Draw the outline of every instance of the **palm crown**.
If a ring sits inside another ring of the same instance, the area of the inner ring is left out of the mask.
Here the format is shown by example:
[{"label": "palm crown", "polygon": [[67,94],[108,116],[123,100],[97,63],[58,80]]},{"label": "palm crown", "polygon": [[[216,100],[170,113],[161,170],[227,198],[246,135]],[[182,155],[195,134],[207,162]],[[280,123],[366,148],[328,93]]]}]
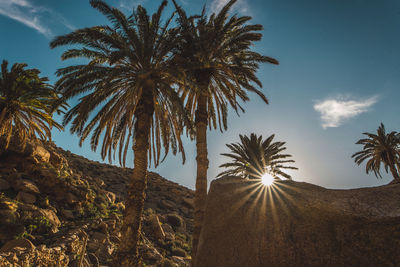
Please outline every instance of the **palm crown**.
[{"label": "palm crown", "polygon": [[400,181],[399,171],[400,169],[400,138],[399,133],[393,131],[389,133],[386,133],[383,123],[379,127],[376,134],[368,133],[362,133],[368,137],[360,140],[355,144],[359,144],[363,145],[363,150],[356,153],[351,156],[359,166],[363,161],[368,159],[366,166],[366,173],[369,173],[370,171],[374,172],[375,176],[381,178],[380,168],[382,162],[386,173],[390,170],[395,180]]},{"label": "palm crown", "polygon": [[[149,150],[149,157],[153,155],[155,166],[159,163],[161,146],[167,155],[170,144],[175,155],[177,149],[183,152],[183,147],[180,139],[181,121],[189,122],[184,115],[180,99],[171,86],[177,79],[179,75],[171,65],[171,51],[176,42],[176,30],[168,28],[172,17],[162,26],[161,21],[161,14],[167,3],[163,1],[156,13],[150,18],[143,7],[138,6],[131,16],[127,17],[118,9],[110,7],[102,1],[91,1],[92,6],[96,8],[107,17],[113,26],[98,26],[76,30],[69,34],[57,38],[51,42],[51,47],[72,44],[79,44],[81,48],[69,49],[61,55],[63,60],[77,57],[90,59],[88,64],[71,66],[58,70],[57,74],[61,77],[56,86],[63,94],[66,99],[85,93],[77,105],[66,114],[63,124],[72,121],[71,132],[80,135],[81,144],[92,131],[91,143],[92,149],[96,150],[100,138],[103,134],[102,157],[108,156],[110,162],[117,149],[121,164],[125,165],[126,154],[131,140],[135,135],[134,126],[140,113],[147,112],[151,113],[152,118],[151,125],[152,130],[151,141],[154,148]],[[146,102],[149,106],[146,110],[140,109],[140,104]],[[97,116],[90,117],[90,113],[98,109]]]},{"label": "palm crown", "polygon": [[[0,128],[1,146],[4,150],[8,147],[12,137],[16,137],[23,147],[27,140],[39,138],[44,140],[51,139],[51,127],[53,126],[62,131],[63,127],[52,119],[53,106],[59,97],[55,90],[47,83],[48,79],[45,77],[39,77],[40,71],[36,69],[25,69],[28,64],[16,63],[12,66],[10,71],[8,71],[8,62],[4,59],[1,65],[0,82]],[[61,107],[65,107],[61,101]],[[56,108],[59,113],[60,109]]]},{"label": "palm crown", "polygon": [[225,145],[231,150],[231,153],[223,153],[222,155],[230,158],[233,161],[220,165],[220,167],[227,168],[229,169],[222,172],[217,176],[220,177],[227,175],[242,176],[252,179],[260,179],[264,173],[268,172],[275,177],[281,176],[291,180],[291,176],[283,171],[285,169],[296,169],[298,168],[286,165],[288,163],[294,163],[294,160],[288,159],[292,155],[280,153],[286,149],[285,142],[273,142],[274,135],[269,136],[267,139],[263,140],[262,136],[258,136],[253,133],[249,136],[251,137],[240,135],[240,143],[234,143]]},{"label": "palm crown", "polygon": [[215,128],[219,127],[221,131],[227,129],[227,108],[229,104],[237,112],[243,109],[237,100],[247,101],[249,98],[246,91],[254,92],[262,98],[264,102],[268,103],[267,97],[252,84],[253,83],[261,87],[262,85],[256,74],[259,64],[265,62],[278,65],[278,61],[270,57],[264,56],[250,49],[254,42],[261,40],[262,36],[260,32],[263,28],[261,24],[249,25],[245,24],[252,18],[248,16],[239,17],[235,15],[229,17],[229,11],[237,0],[230,0],[218,14],[214,13],[207,18],[204,8],[201,15],[188,17],[182,8],[173,0],[179,14],[178,23],[180,27],[180,41],[174,56],[179,66],[183,67],[189,79],[181,87],[182,96],[186,100],[185,107],[194,116],[197,110],[201,109],[201,98],[204,98],[206,116],[209,126]]}]

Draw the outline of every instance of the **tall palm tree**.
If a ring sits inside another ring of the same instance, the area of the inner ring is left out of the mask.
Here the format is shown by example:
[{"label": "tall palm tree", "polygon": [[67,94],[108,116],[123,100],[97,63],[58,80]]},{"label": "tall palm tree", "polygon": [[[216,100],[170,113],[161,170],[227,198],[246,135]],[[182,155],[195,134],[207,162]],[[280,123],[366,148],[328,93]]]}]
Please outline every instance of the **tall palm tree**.
[{"label": "tall palm tree", "polygon": [[234,143],[225,145],[230,149],[230,153],[222,153],[221,155],[228,157],[233,161],[231,162],[225,163],[219,166],[228,169],[228,170],[222,172],[217,176],[220,177],[227,175],[240,176],[252,179],[261,179],[264,173],[269,173],[274,177],[283,177],[287,179],[291,179],[290,175],[284,172],[284,169],[296,169],[298,168],[286,165],[288,163],[294,163],[295,161],[287,158],[293,157],[291,155],[280,153],[286,149],[285,142],[273,142],[274,135],[269,136],[265,141],[260,134],[259,138],[256,134],[252,133],[249,137],[245,135],[239,135],[240,139],[240,143]]},{"label": "tall palm tree", "polygon": [[207,135],[207,127],[216,129],[218,125],[221,132],[227,129],[227,112],[229,106],[237,112],[243,109],[238,102],[239,99],[245,101],[249,100],[247,91],[254,92],[260,96],[264,102],[269,102],[262,92],[256,89],[255,85],[263,86],[255,74],[260,64],[264,62],[278,64],[277,60],[259,54],[250,49],[253,44],[261,39],[262,34],[258,32],[263,29],[262,25],[251,25],[245,24],[252,18],[247,16],[239,17],[235,15],[230,17],[228,13],[236,0],[231,0],[223,7],[219,13],[206,16],[204,8],[201,15],[188,17],[182,8],[173,0],[179,16],[178,21],[181,39],[175,55],[178,65],[183,66],[187,77],[185,84],[180,85],[182,96],[185,102],[185,107],[195,119],[197,158],[197,167],[194,209],[194,227],[192,251],[192,258],[196,255],[197,245],[201,230],[205,208],[207,193],[207,172],[208,168]]},{"label": "tall palm tree", "polygon": [[[64,124],[72,121],[71,132],[79,135],[81,144],[92,131],[91,142],[92,149],[96,150],[100,138],[104,139],[101,149],[102,157],[114,158],[117,149],[121,165],[125,165],[126,154],[131,140],[133,140],[134,168],[126,200],[121,240],[114,265],[122,266],[138,266],[138,243],[147,182],[147,167],[153,157],[155,166],[159,165],[161,148],[167,154],[171,145],[174,155],[177,150],[182,151],[184,161],[183,147],[180,137],[183,128],[182,121],[189,125],[189,120],[186,116],[180,98],[171,86],[180,76],[171,59],[171,51],[176,46],[177,30],[169,27],[172,16],[162,25],[160,16],[168,2],[164,0],[156,12],[150,18],[145,9],[139,5],[129,18],[116,8],[112,8],[104,2],[92,0],[91,5],[107,17],[113,26],[98,26],[80,29],[51,41],[51,47],[73,44],[80,47],[67,50],[62,56],[63,60],[76,57],[89,59],[87,64],[71,66],[58,70],[57,74],[61,77],[55,86],[68,99],[81,94],[86,94],[79,101],[65,116]],[[90,117],[91,112],[97,113]]]},{"label": "tall palm tree", "polygon": [[364,160],[368,159],[366,166],[366,171],[367,175],[372,170],[377,178],[381,178],[380,168],[382,162],[386,172],[390,171],[393,177],[395,182],[400,182],[400,134],[394,131],[387,133],[382,122],[378,129],[376,134],[368,133],[362,133],[368,137],[360,140],[355,144],[359,144],[363,145],[363,150],[356,153],[351,156],[359,166]]},{"label": "tall palm tree", "polygon": [[[20,63],[16,63],[12,66],[10,71],[8,71],[8,62],[4,59],[1,65],[0,82],[0,151],[8,148],[10,142],[13,137],[17,139],[20,143],[21,147],[25,146],[27,140],[36,140],[38,136],[41,140],[51,139],[51,129],[53,126],[62,131],[62,126],[53,120],[52,116],[53,110],[52,108],[54,103],[59,100],[59,96],[50,84],[49,86],[47,77],[39,77],[40,71],[37,69],[25,69],[28,64]],[[57,109],[58,113],[61,110]]]}]

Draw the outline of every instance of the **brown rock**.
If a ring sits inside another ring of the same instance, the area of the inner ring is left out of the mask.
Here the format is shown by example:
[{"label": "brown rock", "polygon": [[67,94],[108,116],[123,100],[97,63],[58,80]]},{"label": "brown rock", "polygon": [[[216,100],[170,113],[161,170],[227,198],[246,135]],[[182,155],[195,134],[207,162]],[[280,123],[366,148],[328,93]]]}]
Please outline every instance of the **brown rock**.
[{"label": "brown rock", "polygon": [[61,213],[64,218],[69,219],[74,219],[73,211],[69,210],[62,210]]},{"label": "brown rock", "polygon": [[182,197],[182,203],[188,207],[191,208],[193,208],[194,204],[194,200],[191,198],[184,197],[183,199]]},{"label": "brown rock", "polygon": [[63,161],[63,157],[59,154],[57,152],[51,151],[49,160],[52,165],[56,167],[60,167],[61,166]]},{"label": "brown rock", "polygon": [[65,199],[68,204],[73,204],[77,202],[79,201],[77,200],[79,200],[77,196],[76,196],[70,192],[69,192],[65,195]]},{"label": "brown rock", "polygon": [[0,191],[4,191],[10,188],[10,184],[5,180],[0,178]]},{"label": "brown rock", "polygon": [[34,204],[36,201],[36,196],[32,194],[21,191],[17,194],[16,199],[25,203],[32,204]]},{"label": "brown rock", "polygon": [[18,213],[12,210],[0,210],[0,225],[6,225],[13,224],[17,221],[18,217]]},{"label": "brown rock", "polygon": [[167,214],[166,216],[166,220],[168,224],[172,226],[175,231],[183,226],[183,220],[179,215],[175,214]]},{"label": "brown rock", "polygon": [[97,242],[104,243],[107,239],[107,235],[103,233],[99,232],[93,232],[91,236],[92,240],[96,240]]},{"label": "brown rock", "polygon": [[39,212],[40,214],[48,219],[53,226],[59,227],[61,224],[60,220],[59,219],[54,211],[50,209],[40,209]]},{"label": "brown rock", "polygon": [[0,250],[0,253],[10,252],[17,248],[20,248],[30,250],[34,249],[36,247],[27,239],[15,239],[17,240],[13,240],[9,241],[2,246]]},{"label": "brown rock", "polygon": [[50,157],[50,153],[42,146],[38,144],[36,144],[31,146],[27,149],[30,149],[29,154],[30,152],[31,157],[39,161],[44,162],[49,162]]},{"label": "brown rock", "polygon": [[161,200],[159,204],[159,205],[161,208],[173,210],[176,209],[176,204],[173,202],[169,200]]},{"label": "brown rock", "polygon": [[257,183],[240,178],[226,177],[212,181],[208,196],[205,217],[195,261],[196,267],[217,266],[223,267],[290,266],[392,266],[400,263],[400,254],[398,249],[400,245],[400,185],[394,185],[348,190],[332,190],[305,183],[288,181],[276,183],[270,190]]},{"label": "brown rock", "polygon": [[13,187],[16,191],[20,191],[32,194],[40,194],[40,193],[39,189],[35,183],[29,180],[25,179],[19,179],[21,180],[17,180],[14,184]]}]

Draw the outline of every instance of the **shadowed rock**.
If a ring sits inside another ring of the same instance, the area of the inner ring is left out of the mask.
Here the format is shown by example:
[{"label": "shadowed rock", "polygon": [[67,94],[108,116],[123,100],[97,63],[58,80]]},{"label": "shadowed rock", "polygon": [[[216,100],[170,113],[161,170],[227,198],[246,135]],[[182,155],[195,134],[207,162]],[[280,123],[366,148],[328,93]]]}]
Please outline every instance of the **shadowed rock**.
[{"label": "shadowed rock", "polygon": [[348,190],[332,190],[306,183],[287,181],[276,183],[271,187],[265,187],[258,183],[234,177],[226,177],[211,182],[204,223],[196,259],[196,267],[217,266],[221,267],[284,266],[398,266],[400,262],[400,184]]}]

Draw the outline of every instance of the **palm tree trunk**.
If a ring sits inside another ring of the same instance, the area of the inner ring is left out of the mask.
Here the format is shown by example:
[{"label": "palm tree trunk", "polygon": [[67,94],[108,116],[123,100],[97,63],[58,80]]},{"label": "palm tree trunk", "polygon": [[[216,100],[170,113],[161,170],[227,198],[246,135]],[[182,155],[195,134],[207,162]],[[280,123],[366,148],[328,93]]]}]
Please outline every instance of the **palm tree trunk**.
[{"label": "palm tree trunk", "polygon": [[134,166],[132,178],[129,186],[125,203],[126,208],[124,214],[123,223],[121,231],[122,236],[120,242],[118,251],[113,266],[134,267],[139,266],[138,243],[141,230],[141,218],[144,206],[145,192],[147,184],[148,151],[150,144],[149,140],[152,118],[154,111],[152,88],[151,84],[143,88],[143,93],[135,113],[136,120],[134,128],[135,132],[135,139],[133,148],[134,154]]},{"label": "palm tree trunk", "polygon": [[194,229],[192,239],[192,262],[194,261],[203,221],[206,203],[207,193],[207,173],[209,161],[208,162],[207,141],[207,126],[208,122],[207,109],[207,96],[203,95],[199,95],[198,103],[195,116],[196,137],[197,161],[197,172],[195,189],[194,212]]},{"label": "palm tree trunk", "polygon": [[394,179],[393,180],[392,182],[399,183],[400,181],[400,177],[398,171],[395,166],[395,163],[393,163],[393,160],[390,160],[389,165],[390,170]]}]

